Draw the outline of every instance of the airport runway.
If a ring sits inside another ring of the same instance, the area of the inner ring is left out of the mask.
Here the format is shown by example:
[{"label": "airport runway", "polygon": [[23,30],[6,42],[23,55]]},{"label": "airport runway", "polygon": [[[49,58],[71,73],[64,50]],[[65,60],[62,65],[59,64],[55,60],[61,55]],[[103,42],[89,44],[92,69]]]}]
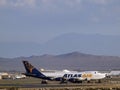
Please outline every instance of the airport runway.
[{"label": "airport runway", "polygon": [[3,88],[8,87],[6,88],[10,87],[23,88],[73,88],[73,87],[77,88],[81,88],[84,87],[82,88],[95,87],[104,87],[102,86],[107,87],[112,87],[116,88],[115,87],[119,88],[118,90],[120,90],[120,77],[119,79],[118,77],[113,79],[108,79],[108,80],[107,82],[97,83],[77,83],[77,84],[75,83],[59,84],[60,82],[53,81],[47,82],[50,84],[43,84],[39,83],[42,81],[40,79],[30,78],[24,79],[20,79],[14,80],[10,79],[0,80],[0,88]]},{"label": "airport runway", "polygon": [[[48,88],[53,87],[51,88],[59,87],[57,88],[61,87],[65,87],[63,88],[68,87],[94,87],[107,86],[112,86],[110,85],[114,86],[116,85],[110,84],[20,84],[22,85],[18,84],[0,84],[0,87],[9,87],[7,86],[11,87],[24,88]],[[118,86],[120,86],[120,84],[115,84]]]},{"label": "airport runway", "polygon": [[20,84],[22,85],[18,84],[0,84],[0,86],[5,87],[9,86],[10,87],[16,87],[29,88],[37,88],[50,87],[71,87],[84,86],[93,86],[93,84]]}]

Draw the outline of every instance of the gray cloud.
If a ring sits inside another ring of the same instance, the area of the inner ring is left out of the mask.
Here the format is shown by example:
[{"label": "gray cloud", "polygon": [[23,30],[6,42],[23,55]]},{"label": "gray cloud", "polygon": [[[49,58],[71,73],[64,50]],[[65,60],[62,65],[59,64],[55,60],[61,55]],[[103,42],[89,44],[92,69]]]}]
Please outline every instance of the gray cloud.
[{"label": "gray cloud", "polygon": [[5,6],[7,2],[6,0],[0,0],[0,6]]},{"label": "gray cloud", "polygon": [[51,6],[56,6],[60,4],[61,5],[72,7],[75,7],[77,4],[78,6],[83,2],[90,2],[96,4],[105,4],[110,2],[114,0],[0,0],[0,6],[5,6],[20,7],[27,7],[25,6],[30,7],[37,6],[41,6],[41,5],[45,7],[46,6],[53,7]]},{"label": "gray cloud", "polygon": [[35,2],[36,4],[36,0],[0,0],[0,6],[13,7],[24,7],[29,6],[27,7],[32,7],[36,5]]},{"label": "gray cloud", "polygon": [[89,2],[97,4],[101,4],[106,5],[104,4],[110,3],[115,0],[88,0]]}]

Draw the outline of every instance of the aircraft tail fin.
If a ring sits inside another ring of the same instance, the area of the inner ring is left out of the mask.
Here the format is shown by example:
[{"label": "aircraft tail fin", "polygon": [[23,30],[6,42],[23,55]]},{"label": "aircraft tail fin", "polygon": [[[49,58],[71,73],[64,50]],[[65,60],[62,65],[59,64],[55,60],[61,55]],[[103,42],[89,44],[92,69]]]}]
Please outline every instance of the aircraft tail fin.
[{"label": "aircraft tail fin", "polygon": [[47,77],[43,74],[33,66],[27,61],[23,61],[24,66],[26,70],[26,75],[29,76],[40,78],[44,79],[45,78]]}]

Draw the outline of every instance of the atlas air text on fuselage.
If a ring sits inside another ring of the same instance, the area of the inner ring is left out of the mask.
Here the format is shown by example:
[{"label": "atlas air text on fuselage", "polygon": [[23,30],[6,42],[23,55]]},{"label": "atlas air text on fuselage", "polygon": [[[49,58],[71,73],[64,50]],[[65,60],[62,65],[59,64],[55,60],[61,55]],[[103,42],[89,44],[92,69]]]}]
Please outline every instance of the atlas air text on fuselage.
[{"label": "atlas air text on fuselage", "polygon": [[85,74],[87,73],[83,74],[64,74],[64,76],[62,77],[69,78],[90,78],[94,75],[90,73]]}]

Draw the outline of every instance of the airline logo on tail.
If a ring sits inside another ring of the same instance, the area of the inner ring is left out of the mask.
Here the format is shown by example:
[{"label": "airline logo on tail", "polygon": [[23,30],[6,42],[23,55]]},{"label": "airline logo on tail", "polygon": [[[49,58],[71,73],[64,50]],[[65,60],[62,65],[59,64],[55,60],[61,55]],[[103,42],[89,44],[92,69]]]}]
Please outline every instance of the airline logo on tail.
[{"label": "airline logo on tail", "polygon": [[29,76],[38,78],[45,79],[51,80],[49,79],[51,78],[47,77],[38,70],[27,61],[23,61],[24,66],[26,70],[26,71],[25,75],[28,76]]},{"label": "airline logo on tail", "polygon": [[31,64],[28,63],[28,61],[23,61],[25,67],[28,73],[32,73],[32,72],[34,68]]}]

